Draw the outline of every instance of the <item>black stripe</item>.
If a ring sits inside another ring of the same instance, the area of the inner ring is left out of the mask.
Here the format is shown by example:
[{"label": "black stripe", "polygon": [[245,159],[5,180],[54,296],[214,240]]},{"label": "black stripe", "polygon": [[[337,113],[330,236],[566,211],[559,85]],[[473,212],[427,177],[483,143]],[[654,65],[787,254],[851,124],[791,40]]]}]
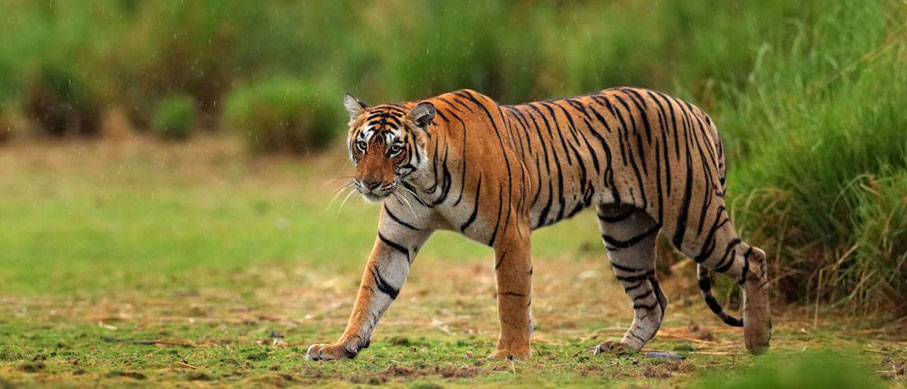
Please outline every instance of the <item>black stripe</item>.
[{"label": "black stripe", "polygon": [[[724,254],[722,258],[713,268],[714,271],[721,273],[725,272],[732,266],[734,262],[735,250],[733,251],[731,250],[742,242],[742,240],[738,238],[734,238],[728,245]],[[728,257],[730,259],[726,264],[725,261]]]},{"label": "black stripe", "polygon": [[[690,148],[686,128],[686,121],[681,116],[684,126],[684,141],[688,151],[685,156],[686,161],[686,172],[685,187],[680,209],[675,226],[675,234],[673,238],[674,246],[679,250],[683,250],[682,245],[687,226],[687,218],[689,210],[692,192],[693,178],[692,174],[693,172],[692,160],[689,152]],[[673,107],[672,114],[673,116]]]},{"label": "black stripe", "polygon": [[640,272],[645,270],[647,269],[628,267],[630,266],[621,265],[613,261],[610,261],[611,266],[615,268],[616,269],[626,272],[632,272],[630,273]]},{"label": "black stripe", "polygon": [[[663,145],[665,169],[665,179],[667,195],[670,197],[672,184],[671,177],[671,171],[669,153],[669,149],[667,137],[668,126],[667,119],[667,115],[661,103],[651,91],[647,91],[651,99],[656,103],[656,107],[658,111],[660,126],[661,124],[661,137]],[[675,138],[674,140],[676,145],[677,140]]]},{"label": "black stripe", "polygon": [[646,271],[648,272],[638,275],[630,276],[626,276],[614,275],[618,280],[624,282],[636,282],[649,279],[649,277],[654,275],[654,271]]},{"label": "black stripe", "polygon": [[626,293],[627,292],[628,293],[645,285],[646,283],[643,279],[642,281],[638,281],[637,283],[627,286],[624,287]]},{"label": "black stripe", "polygon": [[461,232],[465,232],[465,229],[469,227],[476,219],[478,210],[480,193],[482,178],[480,174],[478,181],[475,192],[474,208],[471,214],[467,220],[464,224],[462,224],[460,228]]},{"label": "black stripe", "polygon": [[[467,98],[484,111],[489,121],[493,128],[498,139],[507,172],[508,182],[508,187],[507,191],[508,195],[508,203],[511,202],[513,193],[512,182],[513,174],[511,170],[510,161],[506,154],[507,150],[499,129],[490,111],[479,101],[474,97],[470,91],[461,91],[456,94],[462,93]],[[507,215],[505,218],[506,222],[509,222],[512,208],[508,207]],[[497,225],[489,245],[493,245],[495,241],[497,230]],[[501,198],[501,202],[503,203],[503,198]],[[498,107],[498,109],[500,115],[500,110]]]},{"label": "black stripe", "polygon": [[625,214],[618,215],[612,216],[597,214],[598,219],[606,223],[617,223],[625,220],[632,216],[636,209],[637,208],[631,208],[630,211]]},{"label": "black stripe", "polygon": [[619,240],[612,237],[606,234],[602,234],[602,238],[609,247],[609,249],[624,249],[629,248],[635,245],[644,239],[656,232],[661,228],[661,224],[656,224],[648,230],[639,235],[633,237],[627,240]]},{"label": "black stripe", "polygon": [[641,174],[639,170],[639,165],[636,161],[629,138],[630,130],[625,128],[624,134],[627,138],[627,152],[629,155],[628,159],[636,177],[638,185],[637,188],[640,192],[640,197],[642,201],[641,208],[647,209],[648,200],[645,191],[646,186],[642,176],[647,174],[647,169],[645,163],[645,155],[637,127],[636,121],[632,112],[628,104],[620,96],[615,94],[614,98],[624,107],[631,122],[632,129],[632,133],[636,135],[637,143],[637,150],[640,155],[639,158],[643,170]]},{"label": "black stripe", "polygon": [[[635,302],[635,301],[644,299],[650,297],[650,296],[654,298],[654,290],[649,288],[646,292],[640,295],[631,298],[631,300]],[[655,299],[656,301],[656,305],[657,303],[657,299]],[[653,304],[652,309],[655,305]]]},{"label": "black stripe", "polygon": [[741,319],[729,316],[723,310],[721,306],[710,292],[709,294],[705,295],[704,298],[706,303],[712,312],[718,316],[723,322],[731,326],[738,327],[742,327],[743,323]]},{"label": "black stripe", "polygon": [[388,216],[397,223],[409,229],[416,231],[420,230],[419,229],[412,225],[403,221],[391,212],[387,207],[386,203],[385,202],[384,207],[384,208]]},{"label": "black stripe", "polygon": [[410,250],[407,248],[397,243],[390,240],[385,237],[379,232],[378,235],[379,239],[385,244],[397,251],[405,255],[409,262],[410,256]]},{"label": "black stripe", "polygon": [[744,266],[743,266],[741,279],[738,283],[741,285],[745,283],[748,271],[749,271],[749,259],[752,253],[753,249],[751,246],[744,254]]},{"label": "black stripe", "polygon": [[648,106],[642,96],[636,91],[628,88],[621,89],[626,93],[631,96],[631,100],[639,111],[643,117],[643,121],[646,132],[648,142],[651,143],[652,139],[651,132],[651,127],[649,121],[649,116],[645,108],[649,107]]},{"label": "black stripe", "polygon": [[506,258],[507,251],[505,250],[503,250],[499,258],[498,258],[494,268],[496,271],[501,266]]},{"label": "black stripe", "polygon": [[[489,246],[493,246],[495,242],[496,238],[500,225],[501,217],[503,213],[503,207],[504,203],[503,198],[503,188],[499,188],[498,193],[499,191],[499,204],[497,217],[494,229],[491,237],[488,243]],[[510,208],[508,205],[508,209]]]},{"label": "black stripe", "polygon": [[633,307],[634,311],[636,309],[641,309],[648,310],[646,311],[652,310],[658,306],[658,302],[656,301],[651,304],[645,305],[647,304],[638,304],[634,303],[632,307]]},{"label": "black stripe", "polygon": [[399,293],[399,289],[392,286],[381,276],[377,269],[373,267],[370,271],[372,275],[375,282],[375,285],[379,291],[383,293],[388,295],[392,299],[396,299]]}]

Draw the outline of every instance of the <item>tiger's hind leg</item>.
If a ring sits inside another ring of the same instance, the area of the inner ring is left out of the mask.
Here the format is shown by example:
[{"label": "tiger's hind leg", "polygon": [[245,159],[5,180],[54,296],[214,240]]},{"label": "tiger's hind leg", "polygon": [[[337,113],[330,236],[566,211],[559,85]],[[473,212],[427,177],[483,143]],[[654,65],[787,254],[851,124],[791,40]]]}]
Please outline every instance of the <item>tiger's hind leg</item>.
[{"label": "tiger's hind leg", "polygon": [[602,205],[597,210],[599,225],[612,267],[618,280],[631,300],[635,315],[630,327],[619,343],[604,342],[593,351],[597,352],[618,349],[640,350],[656,333],[661,325],[667,305],[667,300],[658,283],[655,273],[656,258],[655,241],[661,226],[645,212],[632,206]]},{"label": "tiger's hind leg", "polygon": [[[682,253],[696,262],[702,267],[729,277],[741,285],[744,293],[744,313],[742,322],[746,347],[754,354],[762,354],[768,350],[771,337],[771,321],[769,305],[767,269],[764,252],[739,238],[723,206],[716,206],[711,218],[705,219],[714,221],[704,226],[703,233],[697,239],[690,239],[692,228],[677,231],[674,226],[665,225],[665,234],[675,237],[674,244]],[[700,287],[710,308],[728,324],[740,325],[736,319],[730,319],[710,293],[710,282],[707,272],[701,272],[700,277]]]}]

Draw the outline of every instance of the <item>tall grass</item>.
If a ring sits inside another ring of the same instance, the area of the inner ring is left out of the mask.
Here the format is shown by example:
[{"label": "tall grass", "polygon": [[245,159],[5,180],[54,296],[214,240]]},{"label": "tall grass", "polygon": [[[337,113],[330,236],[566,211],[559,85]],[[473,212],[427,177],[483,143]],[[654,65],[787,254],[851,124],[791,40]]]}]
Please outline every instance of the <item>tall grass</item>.
[{"label": "tall grass", "polygon": [[872,252],[890,252],[891,248],[875,247],[879,240],[863,236],[868,214],[889,214],[892,205],[866,193],[869,183],[880,177],[903,174],[907,165],[907,117],[903,113],[907,104],[907,90],[892,86],[907,83],[907,32],[903,20],[903,6],[885,2],[858,4],[844,2],[829,4],[811,24],[798,24],[790,41],[764,45],[744,88],[730,89],[732,97],[719,106],[725,135],[732,149],[731,196],[736,196],[742,226],[766,244],[774,255],[774,270],[781,291],[788,299],[801,301],[820,299],[835,302],[885,302],[902,305],[896,293],[874,293],[887,285],[889,292],[897,289],[888,278],[903,276],[895,256],[868,254]]}]

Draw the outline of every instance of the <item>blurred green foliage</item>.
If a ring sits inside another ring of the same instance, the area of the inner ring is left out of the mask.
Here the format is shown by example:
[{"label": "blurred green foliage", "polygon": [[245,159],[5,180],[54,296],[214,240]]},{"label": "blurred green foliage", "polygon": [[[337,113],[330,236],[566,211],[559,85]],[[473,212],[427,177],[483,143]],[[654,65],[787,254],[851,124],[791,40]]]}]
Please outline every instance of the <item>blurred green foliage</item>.
[{"label": "blurred green foliage", "polygon": [[196,115],[195,101],[191,96],[183,94],[178,94],[161,100],[153,118],[153,126],[155,133],[164,138],[174,140],[184,140],[189,138],[192,132]]},{"label": "blurred green foliage", "polygon": [[[4,3],[0,27],[0,116],[20,111],[46,133],[96,133],[100,115],[109,107],[121,106],[139,128],[148,127],[159,101],[177,93],[192,96],[205,122],[248,137],[251,150],[304,152],[320,148],[346,131],[340,96],[349,91],[369,103],[415,99],[455,89],[471,87],[507,104],[583,93],[618,85],[649,87],[684,97],[712,113],[729,148],[729,199],[742,235],[768,250],[779,290],[789,300],[872,301],[903,306],[904,288],[892,280],[903,279],[904,215],[897,200],[907,165],[907,88],[907,32],[907,6],[897,0],[798,2],[776,0],[711,2],[678,0],[610,2],[461,2],[384,0],[372,2],[277,2],[100,0],[88,3],[14,0]],[[868,291],[869,285],[884,285],[885,294]]]},{"label": "blurred green foliage", "polygon": [[734,372],[734,375],[717,373],[692,386],[706,389],[733,388],[761,388],[822,389],[827,388],[868,389],[885,387],[879,378],[871,374],[872,366],[859,358],[852,356],[845,356],[839,351],[822,350],[818,351],[809,351],[799,355],[778,355],[761,358],[744,373]]},{"label": "blurred green foliage", "polygon": [[333,131],[338,117],[344,116],[342,106],[324,95],[332,96],[329,91],[321,94],[317,87],[299,79],[288,77],[276,77],[238,89],[229,96],[225,110],[225,124],[244,135],[253,152],[271,152],[284,150],[301,153],[326,146],[339,131]]}]

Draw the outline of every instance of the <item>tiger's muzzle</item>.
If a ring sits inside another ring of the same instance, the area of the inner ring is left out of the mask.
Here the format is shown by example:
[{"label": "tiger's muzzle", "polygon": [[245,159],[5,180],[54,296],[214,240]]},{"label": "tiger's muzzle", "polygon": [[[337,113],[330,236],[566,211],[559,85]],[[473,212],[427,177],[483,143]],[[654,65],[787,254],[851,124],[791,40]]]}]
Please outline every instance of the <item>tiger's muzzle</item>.
[{"label": "tiger's muzzle", "polygon": [[379,202],[392,194],[396,188],[396,182],[394,181],[386,183],[379,180],[367,179],[360,180],[354,179],[354,183],[360,194],[362,194],[365,199],[371,202]]}]

